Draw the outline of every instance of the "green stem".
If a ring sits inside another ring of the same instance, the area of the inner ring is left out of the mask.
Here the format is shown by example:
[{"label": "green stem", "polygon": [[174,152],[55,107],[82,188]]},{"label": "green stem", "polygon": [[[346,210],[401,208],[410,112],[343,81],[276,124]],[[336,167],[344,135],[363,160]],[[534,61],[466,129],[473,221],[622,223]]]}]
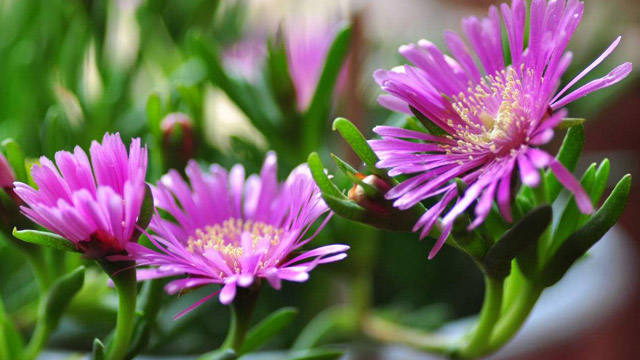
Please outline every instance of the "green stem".
[{"label": "green stem", "polygon": [[37,321],[36,326],[26,347],[24,353],[24,360],[31,360],[36,359],[41,350],[45,346],[48,339],[50,333],[50,329],[46,326],[44,316],[39,316]]},{"label": "green stem", "polygon": [[246,334],[249,329],[253,312],[260,289],[258,284],[258,287],[244,288],[238,286],[236,295],[231,305],[231,311],[230,324],[227,336],[220,349],[233,349],[238,354],[240,353]]},{"label": "green stem", "polygon": [[504,279],[496,279],[485,275],[485,292],[483,304],[479,319],[468,343],[460,352],[461,356],[467,358],[474,358],[484,353],[491,337],[492,331],[500,316],[504,285]]},{"label": "green stem", "polygon": [[533,308],[542,292],[543,288],[528,281],[523,284],[517,297],[513,302],[509,309],[507,309],[504,315],[495,328],[488,345],[488,352],[493,352],[500,348],[516,334],[522,326]]},{"label": "green stem", "polygon": [[373,338],[383,342],[403,344],[420,350],[445,356],[451,356],[455,350],[453,341],[440,335],[414,329],[397,324],[382,318],[374,314],[371,314],[363,320],[362,327],[364,333]]},{"label": "green stem", "polygon": [[133,267],[133,263],[127,262],[109,262],[105,261],[99,263],[103,269],[110,277],[113,281],[118,294],[118,306],[117,321],[114,336],[106,351],[105,360],[119,360],[124,359],[127,353],[129,343],[132,337],[135,317],[137,288],[136,277],[136,271]]}]

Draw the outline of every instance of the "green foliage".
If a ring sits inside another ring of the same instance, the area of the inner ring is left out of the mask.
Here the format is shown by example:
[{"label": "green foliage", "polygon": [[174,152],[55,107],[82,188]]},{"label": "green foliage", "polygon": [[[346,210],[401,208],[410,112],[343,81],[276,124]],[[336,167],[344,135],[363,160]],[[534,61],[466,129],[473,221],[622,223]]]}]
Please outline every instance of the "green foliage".
[{"label": "green foliage", "polygon": [[56,234],[48,232],[35,230],[23,230],[19,231],[14,228],[12,235],[21,240],[26,242],[43,246],[58,250],[65,251],[78,252],[78,250],[74,244],[68,240]]}]

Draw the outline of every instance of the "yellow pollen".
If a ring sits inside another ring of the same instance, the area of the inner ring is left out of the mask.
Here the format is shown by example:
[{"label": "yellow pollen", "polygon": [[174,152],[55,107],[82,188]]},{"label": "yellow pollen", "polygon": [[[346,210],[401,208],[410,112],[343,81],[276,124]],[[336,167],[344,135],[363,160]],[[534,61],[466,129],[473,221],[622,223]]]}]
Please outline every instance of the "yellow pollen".
[{"label": "yellow pollen", "polygon": [[[251,220],[245,221],[241,219],[231,218],[226,220],[221,224],[217,224],[199,229],[195,231],[194,235],[189,237],[187,243],[187,250],[192,253],[198,253],[204,255],[207,251],[211,249],[219,253],[232,269],[236,271],[240,270],[238,260],[244,255],[247,250],[254,252],[258,246],[274,246],[278,245],[284,230],[262,222],[258,222]],[[242,240],[243,234],[249,235],[251,240],[250,249],[243,247]]]},{"label": "yellow pollen", "polygon": [[[453,97],[451,106],[464,123],[455,125],[452,119],[448,119],[446,123],[455,131],[456,145],[442,148],[448,154],[456,153],[463,154],[469,154],[488,150],[495,153],[506,150],[502,144],[509,144],[513,141],[512,137],[526,133],[527,119],[522,114],[522,83],[519,76],[513,68],[509,68],[493,75],[489,75],[484,78],[477,85],[470,84],[467,94],[461,93]],[[474,159],[470,154],[468,159]],[[530,69],[527,73],[532,73]]]}]

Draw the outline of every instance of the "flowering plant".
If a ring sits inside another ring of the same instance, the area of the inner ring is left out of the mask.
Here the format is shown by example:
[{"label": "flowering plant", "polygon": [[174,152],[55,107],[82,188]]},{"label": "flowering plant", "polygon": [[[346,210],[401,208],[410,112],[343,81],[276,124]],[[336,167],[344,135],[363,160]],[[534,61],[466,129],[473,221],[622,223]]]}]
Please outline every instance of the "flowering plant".
[{"label": "flowering plant", "polygon": [[[86,352],[92,360],[198,354],[200,359],[368,359],[374,353],[394,359],[393,348],[386,343],[451,358],[480,358],[500,351],[535,317],[549,287],[564,291],[576,282],[566,274],[583,266],[597,266],[589,258],[577,265],[620,219],[631,192],[631,176],[611,169],[626,159],[616,154],[584,168],[579,160],[600,103],[611,103],[634,77],[631,63],[613,59],[625,44],[605,31],[587,43],[576,41],[586,6],[579,0],[522,0],[490,7],[487,16],[462,19],[462,34],[445,30],[442,43],[421,40],[398,48],[406,64],[387,58],[383,38],[371,31],[368,12],[354,7],[348,16],[338,16],[343,7],[297,2],[288,15],[269,2],[52,2],[42,6],[33,0],[1,6],[3,82],[11,91],[0,90],[0,359],[48,359],[51,349]],[[583,58],[600,51],[600,35],[610,44],[594,61]],[[303,16],[298,6],[308,6],[314,16]],[[391,34],[393,21],[384,22],[385,35]],[[331,158],[339,171],[324,166]]]}]

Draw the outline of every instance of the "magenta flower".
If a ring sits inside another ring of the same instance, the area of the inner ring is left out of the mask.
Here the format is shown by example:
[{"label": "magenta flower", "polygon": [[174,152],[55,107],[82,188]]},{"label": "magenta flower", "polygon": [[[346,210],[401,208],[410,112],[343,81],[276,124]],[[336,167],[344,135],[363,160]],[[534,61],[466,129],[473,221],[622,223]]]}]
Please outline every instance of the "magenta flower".
[{"label": "magenta flower", "polygon": [[267,54],[267,50],[265,44],[265,39],[261,36],[252,36],[247,39],[234,44],[224,50],[223,55],[223,61],[226,69],[235,75],[243,77],[248,81],[254,83],[258,80],[262,66]]},{"label": "magenta flower", "polygon": [[[338,27],[322,24],[317,20],[306,19],[308,21],[293,21],[286,27],[286,48],[289,71],[296,93],[296,100],[299,112],[305,111],[309,106],[315,92],[319,79],[324,67],[327,55],[337,33]],[[347,77],[346,72],[347,66],[343,66],[336,85],[337,92],[341,90],[346,84]]]},{"label": "magenta flower", "polygon": [[32,179],[38,186],[38,190],[19,182],[15,182],[15,193],[28,205],[21,207],[22,212],[33,221],[72,242],[90,258],[101,258],[106,255],[120,253],[133,236],[137,219],[145,196],[145,177],[147,166],[147,148],[141,146],[140,139],[133,139],[128,153],[118,133],[112,135],[107,133],[103,138],[102,144],[93,141],[90,148],[91,162],[84,151],[77,145],[73,153],[62,151],[57,152],[55,156],[56,165],[46,157],[40,157],[40,165],[34,165],[31,170]]},{"label": "magenta flower", "polygon": [[[301,247],[311,241],[325,225],[331,215],[326,217],[313,235],[305,237],[310,228],[328,209],[305,164],[297,167],[283,184],[278,184],[275,153],[269,153],[259,176],[251,175],[245,181],[245,171],[241,165],[236,165],[228,172],[216,164],[211,166],[208,172],[202,171],[194,160],[185,168],[190,185],[174,170],[163,176],[153,192],[157,207],[171,216],[171,221],[155,215],[150,227],[156,234],[149,236],[157,251],[135,243],[127,244],[128,256],[114,256],[112,260],[135,259],[139,265],[151,265],[157,268],[139,270],[138,280],[181,275],[189,276],[170,282],[166,287],[167,292],[173,294],[180,291],[209,284],[223,284],[220,294],[220,303],[229,304],[234,300],[237,286],[248,288],[259,278],[265,279],[276,289],[280,289],[282,280],[301,282],[308,280],[309,273],[316,265],[340,260],[346,257],[347,245],[330,245],[299,253]],[[182,315],[216,295],[216,291],[187,309]]]},{"label": "magenta flower", "polygon": [[[497,8],[492,5],[487,18],[468,17],[462,21],[463,30],[471,47],[471,52],[457,33],[446,31],[443,39],[454,57],[446,56],[433,44],[426,40],[400,47],[399,52],[415,65],[392,71],[378,70],[373,77],[388,94],[380,97],[378,102],[390,109],[411,114],[412,107],[447,133],[439,136],[381,125],[373,130],[383,139],[370,141],[380,158],[379,167],[389,168],[392,176],[404,174],[413,176],[385,194],[399,209],[408,209],[424,199],[439,196],[439,200],[416,223],[413,231],[421,231],[421,237],[426,236],[442,215],[442,234],[428,257],[433,257],[442,246],[451,231],[455,218],[477,200],[472,228],[482,223],[487,216],[495,197],[503,217],[511,222],[510,208],[512,174],[517,167],[523,184],[534,187],[540,183],[540,169],[549,167],[561,183],[574,194],[580,210],[585,213],[592,212],[592,204],[577,180],[553,157],[537,147],[550,142],[554,128],[567,113],[561,107],[592,92],[616,83],[628,75],[632,67],[630,63],[621,64],[604,77],[593,81],[565,95],[572,86],[606,58],[619,43],[620,37],[595,61],[558,92],[560,80],[570,63],[573,54],[564,51],[583,14],[583,3],[576,0],[556,1],[534,0],[531,5],[528,47],[523,51],[526,18],[526,5],[523,0],[514,0],[511,7],[502,3],[500,10],[507,34],[504,47],[510,49],[511,64],[504,63],[501,17]],[[470,185],[460,199],[457,195],[456,184],[450,181],[458,177]]]}]

